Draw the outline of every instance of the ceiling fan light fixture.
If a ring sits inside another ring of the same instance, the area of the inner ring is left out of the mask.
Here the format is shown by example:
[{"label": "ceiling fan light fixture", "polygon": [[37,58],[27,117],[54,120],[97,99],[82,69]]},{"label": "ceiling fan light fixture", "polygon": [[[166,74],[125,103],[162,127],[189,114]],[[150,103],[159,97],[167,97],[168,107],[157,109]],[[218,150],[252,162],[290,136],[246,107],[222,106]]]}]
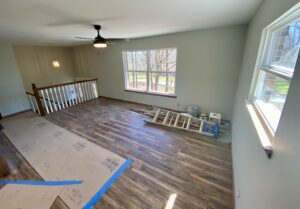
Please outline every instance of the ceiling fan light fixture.
[{"label": "ceiling fan light fixture", "polygon": [[106,48],[107,46],[106,40],[98,34],[99,35],[95,38],[94,45],[95,48]]},{"label": "ceiling fan light fixture", "polygon": [[94,47],[97,48],[106,48],[107,46],[107,44],[105,43],[94,43]]}]

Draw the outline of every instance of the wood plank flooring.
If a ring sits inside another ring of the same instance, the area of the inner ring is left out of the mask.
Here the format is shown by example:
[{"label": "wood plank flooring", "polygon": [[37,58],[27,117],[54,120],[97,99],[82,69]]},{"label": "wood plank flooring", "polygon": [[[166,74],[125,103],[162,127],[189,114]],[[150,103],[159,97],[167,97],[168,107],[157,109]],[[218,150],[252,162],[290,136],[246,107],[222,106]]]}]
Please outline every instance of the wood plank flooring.
[{"label": "wood plank flooring", "polygon": [[[176,132],[153,126],[148,126],[143,122],[144,116],[129,110],[131,108],[143,108],[143,105],[124,102],[103,98],[99,98],[45,116],[48,120],[69,130],[125,158],[130,158],[134,161],[131,166],[125,170],[118,179],[107,191],[93,208],[113,209],[150,208],[160,209],[165,207],[170,195],[176,193],[177,195],[173,209],[233,209],[232,194],[232,165],[230,145],[222,144],[204,136],[199,138],[185,133]],[[15,169],[15,174],[10,175],[8,179],[42,179],[9,142],[1,132],[0,137],[0,150],[9,161],[11,166]],[[58,197],[50,209],[61,209],[68,208]]]}]

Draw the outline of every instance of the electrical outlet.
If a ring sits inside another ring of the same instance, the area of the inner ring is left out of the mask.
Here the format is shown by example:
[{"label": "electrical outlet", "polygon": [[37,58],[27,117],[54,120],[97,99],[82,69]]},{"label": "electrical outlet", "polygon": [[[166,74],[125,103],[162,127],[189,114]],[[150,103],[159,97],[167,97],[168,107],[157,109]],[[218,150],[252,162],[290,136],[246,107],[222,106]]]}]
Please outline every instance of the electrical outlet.
[{"label": "electrical outlet", "polygon": [[240,196],[240,188],[237,192],[237,197],[239,200]]},{"label": "electrical outlet", "polygon": [[177,103],[177,107],[180,107],[180,103]]}]

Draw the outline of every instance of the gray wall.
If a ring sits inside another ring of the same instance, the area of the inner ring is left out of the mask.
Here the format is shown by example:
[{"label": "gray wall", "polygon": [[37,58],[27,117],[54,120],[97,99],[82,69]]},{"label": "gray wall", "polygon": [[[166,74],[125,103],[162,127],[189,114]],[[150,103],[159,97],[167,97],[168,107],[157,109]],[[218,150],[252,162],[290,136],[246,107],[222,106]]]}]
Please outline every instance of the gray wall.
[{"label": "gray wall", "polygon": [[236,198],[236,209],[295,209],[300,207],[300,169],[299,165],[300,153],[299,127],[300,121],[300,68],[300,63],[298,63],[282,115],[273,143],[274,153],[273,157],[269,160],[263,150],[250,117],[245,106],[244,100],[248,97],[261,37],[263,28],[265,27],[299,1],[297,0],[266,0],[260,8],[251,23],[249,27],[244,56],[239,82],[235,104],[233,122],[233,133],[232,152],[233,156],[235,189],[237,194],[240,190],[240,198]]},{"label": "gray wall", "polygon": [[12,47],[10,44],[0,43],[0,111],[4,117],[5,116],[8,115],[25,110],[30,108],[22,81],[19,72],[16,62]]},{"label": "gray wall", "polygon": [[[184,109],[186,105],[195,104],[200,106],[203,110],[219,112],[223,114],[224,118],[231,119],[239,72],[244,48],[244,44],[247,28],[245,25],[236,26],[173,34],[148,38],[138,39],[111,45],[106,49],[98,50],[90,46],[85,46],[75,47],[73,51],[76,75],[78,77],[98,77],[99,81],[99,89],[100,95],[126,100],[143,103],[175,109]],[[124,83],[122,55],[122,50],[156,49],[155,48],[177,47],[177,69],[176,92],[177,98],[171,98],[128,92],[124,92]]]},{"label": "gray wall", "polygon": [[[14,51],[22,79],[26,90],[32,93],[32,83],[34,83],[39,87],[43,86],[56,84],[74,81],[75,73],[73,64],[71,48],[63,47],[32,46],[14,46]],[[52,64],[53,60],[58,60],[60,64],[60,68],[54,68]]]}]

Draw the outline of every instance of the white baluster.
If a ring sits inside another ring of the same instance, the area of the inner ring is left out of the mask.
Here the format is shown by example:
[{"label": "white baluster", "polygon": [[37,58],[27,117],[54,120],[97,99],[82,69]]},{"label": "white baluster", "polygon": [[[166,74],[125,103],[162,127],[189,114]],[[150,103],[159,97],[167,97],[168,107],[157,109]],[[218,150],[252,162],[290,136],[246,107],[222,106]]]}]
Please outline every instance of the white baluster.
[{"label": "white baluster", "polygon": [[82,92],[83,94],[83,98],[84,102],[87,101],[86,90],[85,89],[84,82],[82,82],[81,85]]},{"label": "white baluster", "polygon": [[32,96],[28,94],[27,94],[31,105],[32,111],[35,112],[35,108],[32,100]]},{"label": "white baluster", "polygon": [[84,91],[85,93],[86,101],[88,101],[89,100],[87,88],[86,82],[83,82]]},{"label": "white baluster", "polygon": [[95,98],[93,86],[93,81],[89,81],[90,92],[91,94],[91,99],[94,99]]},{"label": "white baluster", "polygon": [[95,93],[95,97],[98,98],[98,94],[97,81],[95,79],[94,83]]},{"label": "white baluster", "polygon": [[40,115],[40,111],[36,100],[34,96],[34,103],[37,110]]},{"label": "white baluster", "polygon": [[58,93],[56,87],[54,87],[53,90],[54,91],[57,102],[58,109],[61,110],[61,106],[60,101],[58,95]]},{"label": "white baluster", "polygon": [[73,89],[75,94],[76,95],[74,99],[76,105],[77,103],[78,105],[78,101],[77,94],[76,87],[73,83],[72,85]]},{"label": "white baluster", "polygon": [[91,83],[89,80],[87,83],[89,91],[90,99],[90,100],[93,99],[92,88],[91,87]]},{"label": "white baluster", "polygon": [[89,81],[87,82],[89,94],[90,98],[90,100],[93,99],[92,89],[91,86],[91,82]]},{"label": "white baluster", "polygon": [[53,93],[52,88],[50,88],[49,91],[51,95],[52,100],[53,102],[52,101],[52,106],[53,106],[55,111],[57,111],[57,108],[56,101],[55,101]]},{"label": "white baluster", "polygon": [[77,83],[75,84],[76,88],[76,92],[79,103],[81,103],[82,102],[81,97],[80,88],[79,83]]},{"label": "white baluster", "polygon": [[66,85],[66,87],[68,91],[68,95],[70,104],[73,106],[75,104],[72,97],[70,96],[72,96],[71,91],[70,85]]},{"label": "white baluster", "polygon": [[63,93],[60,91],[62,91],[60,87],[56,87],[58,88],[59,96],[61,100],[61,101],[62,108],[66,108],[65,107],[64,101],[65,103]]},{"label": "white baluster", "polygon": [[65,99],[65,104],[67,108],[69,106],[68,99],[68,95],[67,95],[65,86],[61,86],[63,94]]},{"label": "white baluster", "polygon": [[45,92],[47,96],[47,100],[50,108],[50,111],[53,112],[53,108],[52,107],[51,102],[48,91],[49,90],[45,89]]},{"label": "white baluster", "polygon": [[46,102],[44,91],[45,90],[41,90],[41,92],[44,104],[45,108],[46,108],[47,114],[49,114],[49,110],[48,106]]}]

